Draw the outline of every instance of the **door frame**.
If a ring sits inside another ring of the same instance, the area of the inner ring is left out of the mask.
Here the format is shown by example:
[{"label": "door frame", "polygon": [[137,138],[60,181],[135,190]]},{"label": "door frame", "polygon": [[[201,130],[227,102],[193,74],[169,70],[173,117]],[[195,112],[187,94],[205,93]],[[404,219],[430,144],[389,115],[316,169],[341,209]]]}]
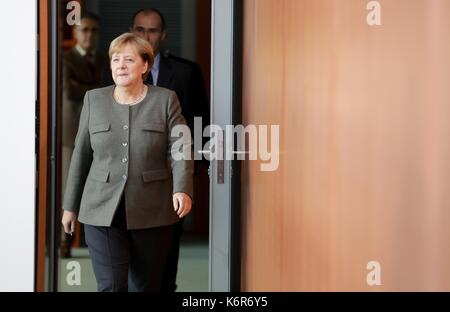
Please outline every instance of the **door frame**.
[{"label": "door frame", "polygon": [[49,200],[48,195],[49,189],[48,185],[49,173],[48,143],[49,129],[49,120],[48,116],[49,110],[48,104],[49,80],[48,66],[49,56],[49,5],[48,0],[37,0],[37,19],[38,23],[37,27],[38,43],[37,52],[38,58],[37,71],[38,75],[37,80],[37,84],[38,96],[36,108],[36,125],[38,150],[37,154],[38,172],[38,183],[36,189],[37,196],[36,217],[36,234],[35,287],[35,291],[42,292],[46,290],[45,286],[46,282],[46,272],[45,268],[46,264],[47,220],[47,205]]},{"label": "door frame", "polygon": [[[241,257],[240,244],[241,235],[240,174],[240,162],[236,160],[216,160],[212,160],[210,164],[210,224],[209,253],[209,290],[214,292],[219,291],[240,291],[240,261]],[[211,124],[216,125],[223,129],[228,125],[241,124],[242,98],[242,32],[243,0],[213,0],[211,18]],[[226,146],[223,139],[220,145],[223,149],[219,154],[227,155],[227,148],[235,148],[235,146]]]},{"label": "door frame", "polygon": [[[59,38],[57,31],[58,27],[58,0],[39,0],[41,15],[44,11],[50,13],[41,20],[40,63],[41,67],[40,106],[40,183],[41,189],[39,197],[39,240],[37,273],[36,290],[41,291],[56,291],[58,286],[57,265],[58,242],[56,235],[59,229],[57,205],[60,199],[55,197],[60,193],[57,189],[57,155],[56,144],[58,139],[50,129],[58,127],[57,122],[59,92],[56,84],[59,73],[59,54],[57,50]],[[241,268],[240,263],[241,258],[240,241],[241,237],[240,178],[240,162],[236,160],[230,161],[224,160],[224,184],[217,183],[217,161],[211,161],[210,173],[209,260],[209,291],[240,291]],[[242,24],[243,0],[212,0],[211,17],[211,123],[223,127],[241,123],[242,99]],[[50,228],[48,247],[48,274],[44,274],[45,258],[44,251],[46,238],[43,239],[46,227]],[[47,60],[52,61],[48,71],[43,70]],[[45,223],[47,212],[50,218]],[[47,150],[48,144],[54,148]],[[47,33],[45,29],[49,31],[47,36],[41,36]],[[46,278],[48,285],[44,286]]]}]

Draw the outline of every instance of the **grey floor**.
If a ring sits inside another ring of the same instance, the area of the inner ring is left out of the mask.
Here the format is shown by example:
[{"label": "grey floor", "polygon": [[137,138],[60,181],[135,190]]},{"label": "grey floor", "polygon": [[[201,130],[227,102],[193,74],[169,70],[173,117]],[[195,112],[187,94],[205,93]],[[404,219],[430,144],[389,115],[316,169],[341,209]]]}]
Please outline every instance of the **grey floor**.
[{"label": "grey floor", "polygon": [[[208,243],[203,241],[186,241],[181,243],[178,275],[177,278],[178,292],[183,292],[190,291],[194,292],[199,291],[208,291]],[[74,249],[72,251],[72,258],[66,259],[60,259],[60,268],[59,273],[60,281],[58,289],[63,292],[96,292],[96,283],[89,256],[88,250],[84,248]],[[80,270],[80,285],[76,285],[77,282],[72,273],[79,268]]]}]

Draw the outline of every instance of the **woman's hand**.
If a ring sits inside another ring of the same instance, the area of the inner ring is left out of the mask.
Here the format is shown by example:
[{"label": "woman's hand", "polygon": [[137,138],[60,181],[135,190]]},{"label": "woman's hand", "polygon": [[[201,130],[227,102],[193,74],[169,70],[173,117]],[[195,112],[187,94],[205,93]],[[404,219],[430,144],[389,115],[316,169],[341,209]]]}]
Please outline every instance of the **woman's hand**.
[{"label": "woman's hand", "polygon": [[188,195],[184,193],[177,193],[173,194],[173,203],[175,212],[178,214],[179,218],[183,218],[185,216],[190,213],[192,206],[192,201],[189,195]]},{"label": "woman's hand", "polygon": [[75,223],[77,218],[77,214],[74,212],[64,210],[62,219],[62,223],[64,228],[65,233],[72,235],[72,234],[75,230]]}]

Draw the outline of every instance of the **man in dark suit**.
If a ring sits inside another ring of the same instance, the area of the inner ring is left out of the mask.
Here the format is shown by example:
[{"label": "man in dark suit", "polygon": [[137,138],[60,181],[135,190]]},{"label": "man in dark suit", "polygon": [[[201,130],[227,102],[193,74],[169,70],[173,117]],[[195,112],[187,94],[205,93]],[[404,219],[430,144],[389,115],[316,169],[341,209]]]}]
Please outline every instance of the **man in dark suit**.
[{"label": "man in dark suit", "polygon": [[[182,113],[193,135],[194,132],[194,117],[202,117],[203,127],[209,124],[209,105],[203,80],[199,66],[195,63],[166,53],[161,53],[161,46],[167,36],[166,25],[164,17],[159,10],[153,8],[148,9],[141,9],[134,14],[130,31],[143,38],[149,42],[154,50],[155,60],[152,69],[148,76],[147,83],[158,86],[167,88],[175,91],[182,107]],[[178,224],[176,230],[175,240],[170,253],[168,259],[163,280],[163,291],[172,292],[176,290],[176,281],[179,253],[179,248],[182,231],[182,219]],[[196,173],[199,162],[196,161]]]},{"label": "man in dark suit", "polygon": [[151,73],[148,78],[147,83],[170,89],[176,92],[183,110],[183,115],[187,121],[192,133],[194,117],[202,117],[204,124],[209,122],[209,105],[203,80],[199,65],[193,62],[161,51],[161,46],[167,36],[166,23],[163,15],[156,9],[152,8],[139,10],[133,17],[133,25],[129,30],[147,40],[151,45],[154,50],[155,58]]},{"label": "man in dark suit", "polygon": [[[68,172],[69,165],[73,150],[84,96],[87,91],[101,86],[105,75],[108,73],[109,63],[107,58],[96,51],[96,45],[99,20],[97,16],[91,13],[83,12],[80,19],[80,24],[74,27],[73,34],[77,44],[63,55],[63,91],[62,114],[62,190],[64,190]],[[72,237],[66,235],[63,241],[61,256],[66,257],[70,257],[70,247],[73,241]],[[80,242],[84,244],[84,240],[81,236]],[[84,231],[76,231],[80,234]]]}]

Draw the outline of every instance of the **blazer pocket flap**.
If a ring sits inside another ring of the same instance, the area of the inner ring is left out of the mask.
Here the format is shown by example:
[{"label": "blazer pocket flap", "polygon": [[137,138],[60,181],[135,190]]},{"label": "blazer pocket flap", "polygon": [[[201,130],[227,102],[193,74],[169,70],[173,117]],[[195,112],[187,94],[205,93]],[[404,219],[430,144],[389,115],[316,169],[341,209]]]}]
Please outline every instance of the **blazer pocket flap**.
[{"label": "blazer pocket flap", "polygon": [[90,126],[90,131],[93,135],[95,133],[109,131],[110,129],[110,123],[101,123],[103,124],[99,124]]},{"label": "blazer pocket flap", "polygon": [[142,129],[145,131],[149,131],[164,132],[165,130],[165,124],[159,123],[147,123],[142,125]]},{"label": "blazer pocket flap", "polygon": [[161,180],[165,180],[169,178],[169,174],[167,170],[165,169],[161,169],[163,170],[154,170],[146,171],[142,173],[144,182],[149,182]]},{"label": "blazer pocket flap", "polygon": [[108,182],[109,175],[109,171],[105,171],[97,169],[92,169],[90,173],[90,177],[95,180],[102,182]]}]

